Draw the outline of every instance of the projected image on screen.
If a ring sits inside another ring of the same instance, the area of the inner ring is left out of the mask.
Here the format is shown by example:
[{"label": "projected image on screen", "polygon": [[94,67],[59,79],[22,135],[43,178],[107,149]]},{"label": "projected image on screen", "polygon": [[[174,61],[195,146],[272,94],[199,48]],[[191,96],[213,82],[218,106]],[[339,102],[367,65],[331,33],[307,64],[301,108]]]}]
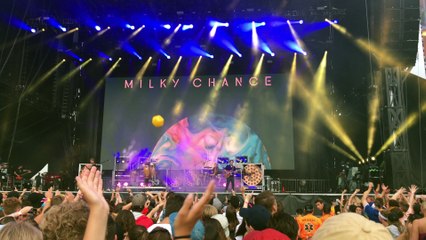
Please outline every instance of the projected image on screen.
[{"label": "projected image on screen", "polygon": [[217,159],[222,158],[233,159],[237,156],[244,156],[254,163],[263,163],[266,168],[270,169],[270,162],[266,150],[258,136],[244,123],[238,121],[231,117],[220,115],[212,115],[203,121],[200,120],[200,116],[196,115],[182,120],[170,127],[160,139],[153,150],[152,157],[157,163],[157,169],[198,169],[213,166]]},{"label": "projected image on screen", "polygon": [[[187,76],[177,76],[170,80],[165,77],[144,77],[141,81],[130,78],[112,78],[106,79],[101,155],[101,161],[105,169],[113,169],[115,155],[126,156],[133,163],[139,163],[143,158],[147,161],[157,161],[157,168],[184,169],[198,169],[206,163],[217,162],[222,158],[236,159],[245,155],[249,163],[263,163],[266,169],[294,170],[293,120],[291,104],[287,98],[288,86],[288,75],[261,75],[255,77],[248,75],[229,75],[220,80],[218,76],[195,76],[192,80]],[[160,114],[164,121],[164,125],[155,127],[152,123],[152,117]],[[145,150],[142,154],[144,148],[153,153],[148,158]]]}]

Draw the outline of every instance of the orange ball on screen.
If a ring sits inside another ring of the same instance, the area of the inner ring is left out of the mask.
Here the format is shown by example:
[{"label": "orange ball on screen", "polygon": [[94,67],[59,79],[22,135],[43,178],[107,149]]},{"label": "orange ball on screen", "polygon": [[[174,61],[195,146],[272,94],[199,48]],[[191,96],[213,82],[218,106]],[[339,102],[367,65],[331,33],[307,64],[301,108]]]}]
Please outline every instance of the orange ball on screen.
[{"label": "orange ball on screen", "polygon": [[160,115],[156,115],[152,117],[152,122],[153,126],[154,126],[158,128],[163,126],[164,124],[164,118]]}]

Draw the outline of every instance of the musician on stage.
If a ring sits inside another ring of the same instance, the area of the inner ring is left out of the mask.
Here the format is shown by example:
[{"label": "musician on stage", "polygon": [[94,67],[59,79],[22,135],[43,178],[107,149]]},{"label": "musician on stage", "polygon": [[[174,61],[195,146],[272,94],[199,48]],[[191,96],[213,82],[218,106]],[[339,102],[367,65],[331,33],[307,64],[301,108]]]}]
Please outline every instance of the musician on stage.
[{"label": "musician on stage", "polygon": [[0,163],[0,185],[2,188],[6,186],[7,185],[8,175],[8,163],[6,162],[2,162],[4,163]]},{"label": "musician on stage", "polygon": [[15,179],[19,181],[22,180],[23,180],[24,176],[31,173],[31,170],[24,169],[22,164],[21,166],[20,164],[17,169],[16,168],[14,172],[15,178]]},{"label": "musician on stage", "polygon": [[15,180],[19,182],[16,182],[20,184],[19,188],[20,186],[21,190],[25,184],[26,186],[27,181],[25,177],[32,172],[31,171],[31,170],[24,169],[22,165],[20,165],[14,172]]},{"label": "musician on stage", "polygon": [[225,192],[229,191],[228,190],[229,183],[231,183],[232,190],[234,191],[234,176],[236,168],[234,165],[234,161],[232,160],[230,160],[228,165],[223,169],[226,171],[224,171],[226,179],[226,185]]}]

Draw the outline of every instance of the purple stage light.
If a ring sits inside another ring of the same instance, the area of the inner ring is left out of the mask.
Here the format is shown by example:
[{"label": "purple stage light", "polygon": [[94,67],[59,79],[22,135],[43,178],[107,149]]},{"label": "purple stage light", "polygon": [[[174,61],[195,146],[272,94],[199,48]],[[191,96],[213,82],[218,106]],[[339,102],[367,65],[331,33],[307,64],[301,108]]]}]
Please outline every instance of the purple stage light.
[{"label": "purple stage light", "polygon": [[95,29],[98,31],[102,30],[101,29],[101,27],[97,25],[96,27],[95,25]]}]

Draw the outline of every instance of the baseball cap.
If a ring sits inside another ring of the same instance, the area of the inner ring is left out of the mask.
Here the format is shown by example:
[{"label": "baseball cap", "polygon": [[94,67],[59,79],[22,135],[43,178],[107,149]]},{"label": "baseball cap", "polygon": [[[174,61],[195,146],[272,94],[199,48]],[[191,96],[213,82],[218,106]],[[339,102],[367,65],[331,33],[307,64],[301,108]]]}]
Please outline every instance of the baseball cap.
[{"label": "baseball cap", "polygon": [[267,228],[267,223],[271,217],[271,213],[263,206],[256,204],[251,208],[242,208],[239,213],[241,217],[245,218],[248,224],[254,228],[252,229],[258,230],[262,230]]},{"label": "baseball cap", "polygon": [[133,196],[132,202],[132,206],[134,207],[138,207],[143,208],[146,201],[146,197],[142,194],[137,194]]}]

